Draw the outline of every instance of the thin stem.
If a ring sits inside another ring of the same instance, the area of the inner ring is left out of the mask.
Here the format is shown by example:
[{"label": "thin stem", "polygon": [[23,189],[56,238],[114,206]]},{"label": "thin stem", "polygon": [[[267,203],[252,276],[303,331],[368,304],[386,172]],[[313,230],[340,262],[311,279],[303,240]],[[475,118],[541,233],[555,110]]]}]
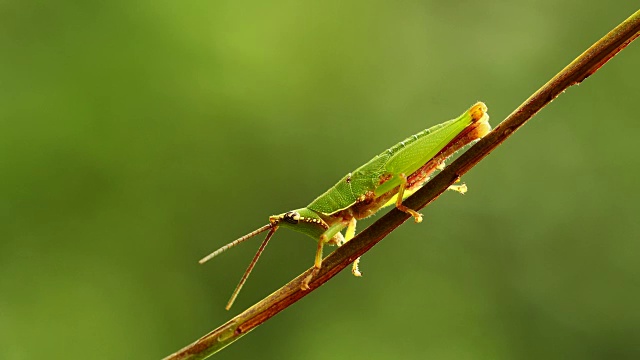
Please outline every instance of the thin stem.
[{"label": "thin stem", "polygon": [[[640,35],[640,11],[638,11],[589,48],[531,96],[489,134],[447,167],[425,186],[406,200],[405,204],[414,209],[420,209],[432,202],[460,177],[468,171],[504,141],[546,105],[569,87],[582,81],[594,73],[610,59]],[[313,270],[308,270],[275,292],[192,344],[169,356],[164,360],[203,359],[217,352],[322,285],[347,266],[370,249],[411,216],[394,209],[381,218],[350,241],[336,250],[323,261],[323,267],[309,284],[310,289],[305,291],[300,290],[301,281]]]}]

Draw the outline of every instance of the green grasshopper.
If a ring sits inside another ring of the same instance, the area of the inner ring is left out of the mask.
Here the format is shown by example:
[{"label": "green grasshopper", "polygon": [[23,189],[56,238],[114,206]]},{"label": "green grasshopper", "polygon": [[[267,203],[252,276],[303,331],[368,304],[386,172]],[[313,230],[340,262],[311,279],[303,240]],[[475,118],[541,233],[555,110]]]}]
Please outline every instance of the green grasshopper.
[{"label": "green grasshopper", "polygon": [[[226,309],[230,308],[270,239],[279,227],[289,228],[305,234],[318,241],[313,270],[302,282],[301,289],[307,291],[309,282],[321,270],[323,249],[324,244],[340,246],[355,237],[356,221],[373,215],[382,208],[393,205],[398,209],[413,216],[416,223],[422,222],[422,215],[402,204],[403,200],[423,186],[434,171],[443,169],[445,160],[468,144],[485,136],[491,130],[486,104],[478,102],[457,118],[434,126],[410,137],[379,154],[365,164],[342,178],[338,183],[314,200],[306,207],[271,216],[268,224],[224,246],[202,259],[199,263],[203,263],[246,240],[268,230],[269,232],[244,274],[227,304]],[[358,266],[359,258],[352,264],[352,273],[357,276],[361,275]],[[449,187],[461,193],[466,192],[466,185]],[[346,228],[345,235],[340,234]]]}]

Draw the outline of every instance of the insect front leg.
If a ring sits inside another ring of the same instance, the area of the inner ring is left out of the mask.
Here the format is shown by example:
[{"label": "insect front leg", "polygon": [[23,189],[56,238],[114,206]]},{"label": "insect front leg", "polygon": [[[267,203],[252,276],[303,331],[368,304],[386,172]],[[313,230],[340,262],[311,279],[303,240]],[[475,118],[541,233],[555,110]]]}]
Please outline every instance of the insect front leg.
[{"label": "insect front leg", "polygon": [[347,226],[347,223],[340,221],[330,226],[319,238],[316,253],[313,270],[303,281],[301,285],[302,290],[309,290],[309,283],[318,273],[321,268],[322,264],[323,255],[323,248],[324,244],[328,242],[334,238],[339,232]]},{"label": "insect front leg", "polygon": [[[355,218],[351,218],[347,227],[345,234],[345,242],[347,242],[351,240],[355,235],[356,227],[356,220]],[[358,266],[360,261],[360,257],[358,257],[352,264],[352,273],[353,275],[358,277],[362,276],[361,272],[359,270]]]},{"label": "insect front leg", "polygon": [[407,184],[407,178],[403,173],[398,175],[401,180],[401,182],[397,196],[396,203],[396,207],[400,210],[404,212],[413,216],[416,223],[420,223],[422,220],[422,215],[419,213],[407,207],[402,204],[403,197]]}]

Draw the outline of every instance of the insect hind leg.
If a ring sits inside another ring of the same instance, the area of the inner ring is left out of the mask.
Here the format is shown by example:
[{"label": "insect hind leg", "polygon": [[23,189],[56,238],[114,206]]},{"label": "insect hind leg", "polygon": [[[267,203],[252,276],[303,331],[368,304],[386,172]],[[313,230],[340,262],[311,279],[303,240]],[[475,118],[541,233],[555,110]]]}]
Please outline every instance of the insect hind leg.
[{"label": "insect hind leg", "polygon": [[451,190],[457,192],[461,194],[465,194],[466,193],[468,189],[465,183],[460,185],[450,185],[447,190]]},{"label": "insect hind leg", "polygon": [[411,209],[402,204],[403,197],[407,184],[407,178],[404,173],[399,175],[401,182],[397,196],[396,202],[396,206],[399,210],[411,215],[414,219],[416,223],[420,223],[422,220],[422,215],[414,210]]},{"label": "insect hind leg", "polygon": [[[467,185],[463,183],[460,185],[450,185],[447,190],[452,190],[464,195],[468,190]],[[454,183],[458,183],[461,181],[460,178],[459,176]]]}]

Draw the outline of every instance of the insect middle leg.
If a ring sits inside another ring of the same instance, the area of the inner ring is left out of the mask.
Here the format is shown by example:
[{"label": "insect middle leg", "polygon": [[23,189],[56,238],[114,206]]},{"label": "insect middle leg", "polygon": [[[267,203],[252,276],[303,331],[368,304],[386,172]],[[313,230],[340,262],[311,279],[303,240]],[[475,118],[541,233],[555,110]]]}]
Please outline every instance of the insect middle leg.
[{"label": "insect middle leg", "polygon": [[404,173],[399,175],[401,182],[397,196],[396,201],[396,207],[400,210],[413,216],[416,223],[420,223],[422,220],[422,215],[419,213],[407,207],[402,204],[403,197],[407,184],[407,178]]},{"label": "insect middle leg", "polygon": [[301,285],[302,290],[309,290],[309,283],[318,273],[321,268],[322,264],[323,255],[323,248],[324,244],[328,242],[345,227],[347,226],[347,223],[340,221],[330,226],[319,238],[316,253],[313,270],[303,281]]}]

